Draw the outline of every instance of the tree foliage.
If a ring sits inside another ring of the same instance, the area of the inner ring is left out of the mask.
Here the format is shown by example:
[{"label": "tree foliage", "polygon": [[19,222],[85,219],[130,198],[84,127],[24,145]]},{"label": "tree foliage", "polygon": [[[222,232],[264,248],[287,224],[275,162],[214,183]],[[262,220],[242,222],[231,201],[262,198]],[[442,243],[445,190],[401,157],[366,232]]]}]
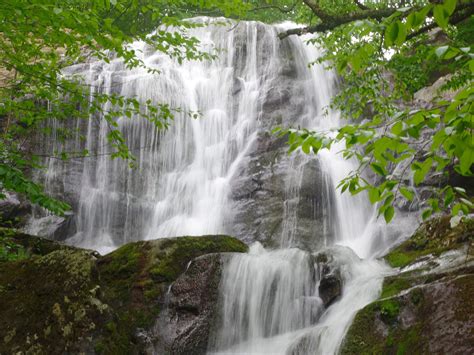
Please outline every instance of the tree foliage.
[{"label": "tree foliage", "polygon": [[[40,132],[61,137],[68,134],[45,123],[49,120],[87,119],[93,115],[107,121],[109,128],[107,137],[112,148],[112,157],[125,159],[133,163],[133,158],[116,122],[117,117],[143,117],[151,121],[159,128],[166,128],[178,108],[169,107],[166,103],[141,102],[134,98],[109,95],[96,91],[91,95],[90,88],[83,85],[82,79],[62,75],[62,69],[67,66],[93,58],[108,62],[112,55],[123,60],[127,68],[143,68],[158,75],[158,71],[146,67],[129,44],[134,41],[140,40],[179,61],[210,59],[212,54],[198,50],[198,40],[188,35],[185,30],[199,25],[182,19],[189,9],[202,11],[218,9],[225,15],[242,14],[247,7],[242,1],[206,0],[63,0],[4,0],[0,5],[0,117],[2,128],[0,139],[0,191],[14,191],[24,195],[33,202],[55,213],[62,214],[69,206],[46,195],[41,186],[31,180],[26,173],[32,169],[42,169],[41,160],[31,151],[32,137]],[[67,158],[67,152],[56,152],[58,158]],[[111,110],[104,111],[105,103],[110,103]],[[75,154],[88,155],[87,151]],[[149,34],[160,25],[159,29]]]},{"label": "tree foliage", "polygon": [[[473,177],[472,165],[474,161],[473,114],[474,90],[472,84],[474,69],[473,37],[464,35],[472,32],[474,4],[469,1],[401,1],[365,3],[358,9],[349,8],[335,16],[324,10],[324,2],[305,1],[321,19],[317,25],[286,31],[280,37],[311,32],[320,32],[312,42],[325,48],[325,55],[317,60],[337,70],[343,81],[342,87],[332,104],[348,122],[330,132],[317,132],[304,129],[278,129],[280,135],[289,135],[290,150],[301,149],[307,153],[317,153],[322,149],[328,149],[336,142],[343,142],[345,147],[341,152],[345,159],[356,159],[359,167],[339,183],[340,188],[353,194],[367,191],[371,203],[377,203],[379,212],[388,223],[395,214],[394,203],[401,197],[409,202],[417,198],[416,186],[425,184],[430,173],[445,175],[447,183],[434,189],[426,202],[423,217],[427,218],[433,213],[448,209],[455,215],[471,213],[473,206],[464,189],[450,184],[450,175],[456,174],[466,177]],[[425,106],[413,107],[413,93],[442,74],[450,74],[449,79],[441,89],[440,96]],[[450,90],[454,92],[452,99],[443,98],[443,94]],[[437,32],[443,38],[439,41],[433,41],[433,31]],[[369,175],[375,175],[377,179],[370,179]]]}]

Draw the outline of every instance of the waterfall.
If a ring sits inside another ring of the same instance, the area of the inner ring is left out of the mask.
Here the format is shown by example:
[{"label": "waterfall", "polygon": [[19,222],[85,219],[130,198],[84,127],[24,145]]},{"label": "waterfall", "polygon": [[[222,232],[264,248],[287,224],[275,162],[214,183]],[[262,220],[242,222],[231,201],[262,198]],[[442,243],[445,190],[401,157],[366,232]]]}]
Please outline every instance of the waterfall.
[{"label": "waterfall", "polygon": [[[331,150],[322,152],[318,158],[320,169],[327,173],[321,184],[326,194],[319,196],[327,210],[333,203],[336,216],[331,219],[333,237],[328,239],[328,218],[323,218],[323,226],[312,226],[316,228],[323,227],[325,237],[322,244],[325,248],[335,244],[350,246],[356,253],[348,248],[322,249],[336,260],[331,266],[340,272],[344,287],[343,296],[325,311],[318,293],[319,275],[315,258],[318,250],[305,251],[293,248],[297,232],[298,219],[295,212],[298,206],[304,166],[315,158],[296,153],[289,166],[285,189],[285,205],[280,245],[281,249],[266,252],[259,244],[252,246],[249,255],[237,255],[225,266],[221,283],[221,322],[214,338],[210,340],[210,354],[333,354],[337,352],[350,323],[358,310],[378,297],[383,276],[390,271],[383,263],[375,260],[363,260],[358,257],[367,257],[376,253],[369,241],[383,231],[377,224],[373,208],[364,196],[353,197],[336,192],[337,183],[356,167],[355,162],[345,161],[339,153],[341,146],[334,146]],[[306,64],[318,57],[318,49],[304,43],[305,38],[291,38],[299,70],[311,78],[305,87],[306,115],[299,118],[296,124],[316,130],[328,130],[340,124],[338,114],[328,109],[331,98],[334,94],[334,80],[319,64],[306,69]]]},{"label": "waterfall", "polygon": [[[158,76],[141,69],[127,70],[120,60],[79,64],[65,70],[65,75],[79,75],[91,86],[91,90],[134,97],[181,108],[167,131],[159,130],[146,120],[136,117],[119,119],[117,123],[137,160],[137,169],[131,169],[124,161],[110,159],[110,148],[107,142],[108,125],[98,117],[74,124],[84,137],[77,136],[64,147],[73,150],[87,149],[92,155],[80,162],[64,162],[50,159],[47,163],[49,174],[44,182],[48,190],[69,198],[74,208],[76,224],[69,243],[106,252],[130,241],[182,235],[231,234],[253,244],[249,253],[231,257],[222,272],[219,328],[209,341],[209,353],[282,354],[335,354],[355,313],[378,296],[383,277],[388,271],[383,263],[373,259],[387,246],[391,238],[377,219],[373,208],[364,196],[353,197],[336,191],[337,183],[356,166],[340,157],[338,145],[316,157],[297,152],[289,157],[284,142],[267,134],[276,125],[309,127],[315,130],[326,130],[340,125],[338,113],[327,109],[336,87],[336,75],[319,65],[308,66],[320,53],[318,48],[305,42],[307,38],[293,37],[280,41],[276,35],[292,24],[272,26],[254,22],[219,24],[207,17],[193,20],[207,25],[188,31],[200,40],[203,50],[218,49],[218,58],[212,61],[178,63],[163,53],[157,52],[141,43],[134,43],[133,48],[147,65],[160,71]],[[322,277],[317,260],[322,253],[331,260],[330,267],[340,273],[343,284],[343,295],[326,309],[318,289]],[[186,112],[201,112],[199,119],[191,119]],[[61,144],[54,142],[52,150],[56,150]],[[259,241],[271,248],[265,249]]]}]

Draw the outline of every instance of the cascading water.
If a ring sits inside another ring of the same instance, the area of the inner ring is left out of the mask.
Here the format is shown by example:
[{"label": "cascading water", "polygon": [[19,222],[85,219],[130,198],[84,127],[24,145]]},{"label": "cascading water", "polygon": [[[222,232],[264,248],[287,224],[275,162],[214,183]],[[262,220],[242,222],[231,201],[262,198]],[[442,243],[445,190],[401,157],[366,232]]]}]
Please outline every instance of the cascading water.
[{"label": "cascading water", "polygon": [[[290,166],[287,182],[284,220],[280,246],[286,249],[266,251],[259,245],[253,247],[248,255],[236,255],[225,267],[221,284],[222,322],[216,335],[210,342],[210,353],[267,354],[332,354],[337,352],[346,331],[357,310],[374,300],[378,295],[383,277],[389,270],[383,263],[373,260],[363,261],[349,249],[343,248],[325,250],[335,260],[331,266],[338,270],[344,283],[344,291],[341,299],[325,311],[318,293],[319,276],[315,253],[292,248],[295,244],[295,232],[298,222],[295,211],[298,206],[298,193],[301,186],[302,168],[311,158],[298,155]],[[324,245],[338,244],[351,246],[362,258],[378,252],[368,244],[367,239],[374,238],[376,229],[380,232],[375,223],[374,210],[364,197],[353,197],[335,193],[337,182],[341,180],[355,167],[353,163],[345,160],[337,153],[340,147],[335,146],[332,150],[321,153],[319,160],[321,169],[327,172],[327,177],[323,182],[331,197],[324,201],[327,207],[334,202],[337,216],[333,219],[334,239],[325,238]],[[339,125],[337,112],[322,113],[328,108],[333,92],[332,78],[319,66],[313,66],[305,72],[312,78],[305,90],[309,104],[306,108],[307,116],[295,123],[317,130],[326,130]],[[292,39],[300,69],[308,62],[318,57],[317,49],[304,44],[304,39]]]},{"label": "cascading water", "polygon": [[[126,242],[160,237],[225,233],[233,233],[239,209],[245,209],[247,201],[238,205],[231,197],[232,184],[250,156],[257,155],[255,145],[262,134],[278,124],[326,130],[339,124],[337,112],[324,113],[334,92],[336,76],[319,65],[308,66],[318,55],[318,49],[295,37],[280,41],[276,35],[288,25],[272,26],[251,22],[232,23],[226,26],[214,24],[212,20],[201,18],[194,20],[208,25],[190,31],[201,41],[203,48],[220,48],[218,59],[211,62],[186,62],[180,65],[161,53],[156,53],[139,42],[133,45],[146,64],[161,71],[160,75],[152,75],[143,70],[126,71],[122,62],[84,64],[69,68],[66,74],[79,74],[95,90],[167,103],[184,111],[200,111],[203,117],[192,119],[183,113],[177,113],[168,131],[162,133],[146,120],[121,118],[118,124],[137,159],[138,167],[135,171],[119,160],[110,160],[106,135],[109,126],[102,120],[90,119],[84,128],[79,122],[76,128],[85,132],[85,144],[78,139],[68,143],[71,150],[88,149],[94,157],[77,165],[50,160],[47,187],[62,186],[65,194],[70,193],[75,208],[77,229],[68,242],[106,252]],[[356,198],[336,193],[335,185],[354,167],[350,161],[344,161],[335,147],[316,158],[297,153],[291,157],[275,152],[275,166],[284,172],[284,183],[277,188],[282,191],[281,214],[275,217],[282,227],[268,243],[279,248],[267,251],[258,243],[251,247],[249,254],[233,256],[224,267],[220,288],[222,309],[219,330],[209,341],[209,353],[331,354],[336,352],[356,311],[377,297],[386,268],[382,262],[358,259],[376,255],[387,246],[382,228],[378,225],[371,206],[362,196]],[[340,273],[344,286],[341,299],[325,310],[318,289],[321,277],[316,260],[319,253],[325,253],[332,261],[330,265]],[[316,185],[318,194],[303,213],[311,223],[305,229],[311,240],[303,242],[300,234],[303,178],[309,166],[321,176]],[[281,89],[284,76],[291,79],[287,89]],[[337,244],[351,247],[357,254],[344,247],[322,249]],[[264,173],[273,177],[274,165]],[[282,101],[292,105],[282,112]],[[251,238],[245,233],[236,235],[245,240]],[[64,172],[68,169],[75,172],[74,177]],[[269,106],[279,107],[268,114]],[[312,250],[297,249],[301,244]],[[258,213],[266,214],[264,204]],[[257,188],[252,194],[260,196]]]}]

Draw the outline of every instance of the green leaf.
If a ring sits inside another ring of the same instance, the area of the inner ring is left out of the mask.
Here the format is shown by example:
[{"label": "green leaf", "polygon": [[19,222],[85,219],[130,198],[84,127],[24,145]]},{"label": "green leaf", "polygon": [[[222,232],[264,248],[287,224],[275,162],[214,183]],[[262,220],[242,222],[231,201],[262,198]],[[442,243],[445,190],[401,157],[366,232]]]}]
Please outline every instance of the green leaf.
[{"label": "green leaf", "polygon": [[418,13],[414,12],[408,15],[406,22],[407,29],[411,29],[416,27],[415,24],[417,21],[417,14]]},{"label": "green leaf", "polygon": [[399,121],[392,126],[391,131],[394,134],[398,136],[402,133],[403,129],[403,122]]},{"label": "green leaf", "polygon": [[440,27],[444,29],[448,26],[449,20],[449,14],[443,5],[436,5],[433,10],[433,14],[436,22]]},{"label": "green leaf", "polygon": [[423,211],[422,215],[422,219],[424,220],[428,219],[433,213],[433,210],[431,209],[427,209]]},{"label": "green leaf", "polygon": [[444,3],[444,8],[445,8],[448,15],[452,15],[456,7],[456,0],[445,0]]},{"label": "green leaf", "polygon": [[369,199],[372,204],[374,204],[379,201],[380,201],[380,194],[379,189],[375,188],[369,188],[368,191]]},{"label": "green leaf", "polygon": [[384,39],[385,37],[385,43],[387,47],[389,47],[393,45],[397,38],[399,33],[399,29],[398,25],[399,21],[395,21],[390,24],[386,29]]},{"label": "green leaf", "polygon": [[394,216],[395,212],[395,210],[393,206],[389,206],[385,209],[384,214],[384,216],[386,223],[390,223]]},{"label": "green leaf", "polygon": [[374,162],[370,165],[373,171],[378,174],[382,176],[386,176],[387,174],[387,173],[384,167],[379,164]]},{"label": "green leaf", "polygon": [[444,206],[447,207],[454,201],[454,195],[453,190],[450,186],[446,191],[445,193],[444,200]]},{"label": "green leaf", "polygon": [[474,161],[474,150],[469,148],[465,150],[460,158],[459,164],[460,170],[462,175],[466,176],[470,176],[472,174],[471,169],[471,167]]},{"label": "green leaf", "polygon": [[421,163],[418,169],[416,169],[414,176],[414,181],[416,185],[420,184],[424,179],[430,170],[433,163],[433,157],[432,159],[431,157],[426,159],[423,163]]},{"label": "green leaf", "polygon": [[403,44],[406,38],[407,32],[406,27],[402,22],[398,21],[398,32],[397,36],[395,40],[395,44],[398,45],[399,45]]},{"label": "green leaf", "polygon": [[400,192],[408,201],[412,201],[414,197],[414,192],[409,189],[402,186],[400,188]]}]

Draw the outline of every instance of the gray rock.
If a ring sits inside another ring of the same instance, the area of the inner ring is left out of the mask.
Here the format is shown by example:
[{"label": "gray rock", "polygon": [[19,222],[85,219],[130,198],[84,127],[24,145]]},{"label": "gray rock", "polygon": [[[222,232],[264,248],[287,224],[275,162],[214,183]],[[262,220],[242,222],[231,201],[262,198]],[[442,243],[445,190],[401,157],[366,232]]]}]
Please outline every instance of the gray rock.
[{"label": "gray rock", "polygon": [[4,199],[0,200],[0,227],[19,227],[23,226],[26,222],[27,217],[30,212],[31,214],[31,205],[24,201],[22,201],[18,195],[10,193],[6,193]]},{"label": "gray rock", "polygon": [[315,260],[319,274],[319,284],[318,288],[319,296],[323,303],[324,307],[328,307],[342,295],[343,281],[339,264],[334,262],[334,256],[329,252],[321,252],[315,256]]},{"label": "gray rock", "polygon": [[223,259],[227,254],[209,254],[197,258],[191,261],[187,269],[172,285],[169,290],[168,296],[167,309],[158,322],[157,328],[158,340],[155,344],[155,351],[174,354],[205,354],[207,350],[209,337],[217,316],[218,306],[218,291]]},{"label": "gray rock", "polygon": [[34,219],[27,225],[26,232],[30,234],[48,238],[49,239],[59,241],[63,241],[67,239],[70,235],[74,234],[76,227],[75,216],[71,213],[66,213],[63,217],[54,215],[50,215],[39,218]]}]

